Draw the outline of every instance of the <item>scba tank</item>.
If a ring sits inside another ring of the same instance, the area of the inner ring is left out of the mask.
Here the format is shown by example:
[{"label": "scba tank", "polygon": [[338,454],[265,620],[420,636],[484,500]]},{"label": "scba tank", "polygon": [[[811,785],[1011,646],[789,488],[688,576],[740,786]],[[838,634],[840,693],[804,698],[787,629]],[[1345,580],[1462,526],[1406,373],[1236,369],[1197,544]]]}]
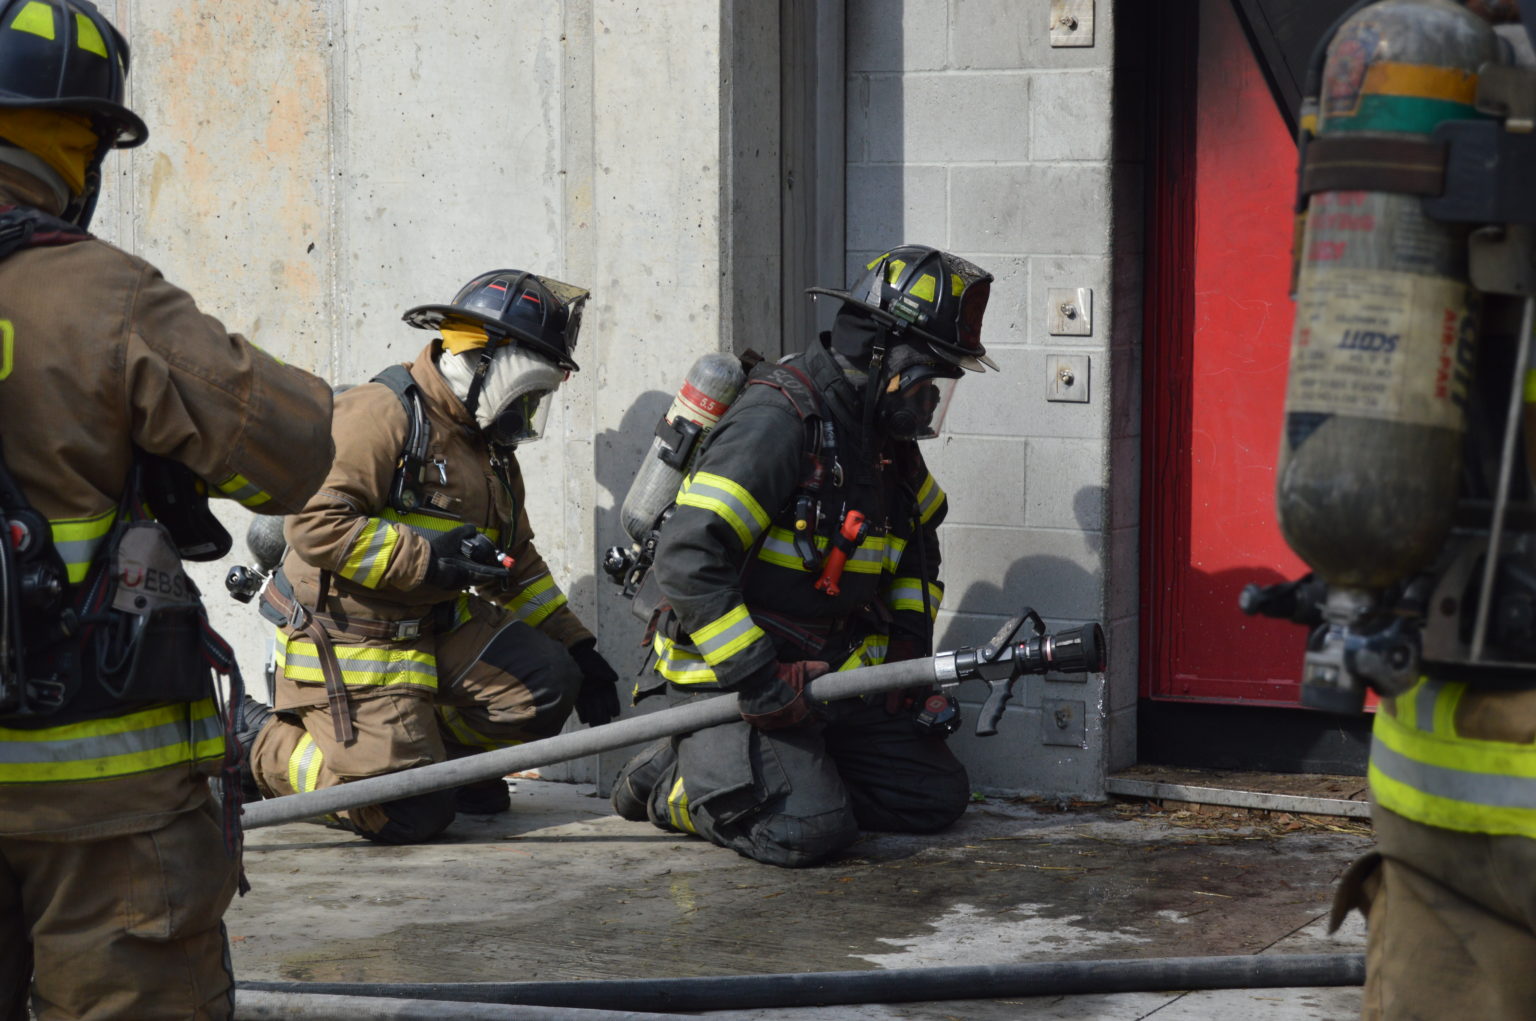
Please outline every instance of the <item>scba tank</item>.
[{"label": "scba tank", "polygon": [[[1311,196],[1303,242],[1277,489],[1279,526],[1290,547],[1330,584],[1379,589],[1428,565],[1438,553],[1452,523],[1460,483],[1466,403],[1475,354],[1475,299],[1467,285],[1466,227],[1433,221],[1423,214],[1419,196],[1369,191],[1330,191]],[[1382,0],[1343,23],[1328,47],[1319,105],[1318,138],[1427,138],[1442,120],[1478,117],[1474,107],[1478,67],[1499,58],[1498,42],[1488,23],[1449,0]]]},{"label": "scba tank", "polygon": [[[711,353],[702,356],[694,362],[664,418],[664,422],[675,422],[680,418],[697,426],[699,431],[695,444],[711,431],[739,394],[745,380],[742,364],[735,355]],[[621,506],[621,526],[633,541],[641,544],[656,526],[661,514],[675,501],[686,464],[678,464],[674,449],[660,436],[656,436]]]}]

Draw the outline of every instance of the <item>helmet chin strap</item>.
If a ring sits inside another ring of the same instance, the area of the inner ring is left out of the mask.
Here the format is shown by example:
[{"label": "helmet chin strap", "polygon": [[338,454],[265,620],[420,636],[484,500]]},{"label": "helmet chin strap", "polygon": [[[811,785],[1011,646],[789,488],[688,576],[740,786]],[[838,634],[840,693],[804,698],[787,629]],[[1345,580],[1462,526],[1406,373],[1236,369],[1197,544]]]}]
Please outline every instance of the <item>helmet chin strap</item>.
[{"label": "helmet chin strap", "polygon": [[874,433],[874,427],[876,408],[883,385],[884,367],[887,349],[887,332],[883,330],[874,338],[867,369],[862,416],[862,431],[861,442],[864,447],[866,467],[873,464],[878,455],[878,447]]},{"label": "helmet chin strap", "polygon": [[492,363],[492,347],[488,343],[481,351],[480,356],[475,367],[473,376],[464,401],[465,406],[472,418],[476,415],[479,401],[485,381]]}]

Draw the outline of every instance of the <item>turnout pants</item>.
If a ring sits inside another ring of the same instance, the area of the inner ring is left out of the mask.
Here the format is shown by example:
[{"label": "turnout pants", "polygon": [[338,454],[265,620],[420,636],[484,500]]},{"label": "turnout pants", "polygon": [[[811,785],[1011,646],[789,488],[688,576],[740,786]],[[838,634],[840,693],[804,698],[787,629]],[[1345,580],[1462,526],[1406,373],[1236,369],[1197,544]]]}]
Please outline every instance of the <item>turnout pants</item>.
[{"label": "turnout pants", "polygon": [[812,865],[852,844],[861,829],[901,832],[933,832],[951,825],[964,811],[970,795],[967,773],[942,739],[919,735],[909,714],[888,713],[883,698],[872,705],[856,698],[817,706],[820,722],[776,731],[759,731],[744,722],[733,722],[657,742],[638,754],[621,771],[614,786],[614,808],[628,819],[647,818],[659,828],[692,833],[758,861],[790,868]]},{"label": "turnout pants", "polygon": [[[37,1021],[222,1021],[232,1016],[233,982],[222,916],[236,889],[238,863],[226,854],[218,813],[208,797],[199,808],[176,815],[155,830],[94,840],[50,841],[0,837],[0,1020],[26,1021],[29,979],[32,1005]],[[207,779],[188,770],[187,782],[207,789]]]},{"label": "turnout pants", "polygon": [[[569,713],[581,679],[576,665],[561,644],[487,603],[467,622],[441,638],[436,645],[438,691],[399,686],[373,691],[349,687],[356,737],[346,745],[336,741],[329,705],[314,705],[274,715],[256,740],[252,755],[253,773],[265,796],[301,793],[550,736],[559,731]],[[338,820],[365,837],[382,843],[405,844],[426,841],[444,831],[454,817],[454,790],[427,793],[343,812]]]},{"label": "turnout pants", "polygon": [[1376,805],[1372,813],[1378,848],[1352,865],[1340,885],[1334,908],[1335,926],[1351,908],[1359,908],[1368,921],[1367,974],[1362,1017],[1368,1021],[1438,1021],[1449,1018],[1507,1021],[1536,1017],[1536,863],[1536,839],[1464,833],[1419,824]]}]

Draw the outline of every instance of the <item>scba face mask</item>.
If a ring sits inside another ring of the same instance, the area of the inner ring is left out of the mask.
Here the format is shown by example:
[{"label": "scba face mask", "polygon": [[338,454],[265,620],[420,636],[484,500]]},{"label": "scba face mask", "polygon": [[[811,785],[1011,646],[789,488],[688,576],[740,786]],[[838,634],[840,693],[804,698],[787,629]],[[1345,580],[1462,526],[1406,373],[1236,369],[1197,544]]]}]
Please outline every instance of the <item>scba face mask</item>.
[{"label": "scba face mask", "polygon": [[[569,374],[549,360],[522,347],[507,345],[494,350],[475,408],[475,418],[482,432],[490,442],[502,446],[515,446],[532,442],[542,437],[553,394]],[[477,351],[460,355],[448,355],[442,359],[442,373],[461,400],[468,393],[481,353]]]},{"label": "scba face mask", "polygon": [[937,438],[941,433],[958,379],[942,373],[935,365],[920,364],[911,366],[893,375],[880,401],[879,413],[882,426],[887,434],[902,440],[925,440]]}]

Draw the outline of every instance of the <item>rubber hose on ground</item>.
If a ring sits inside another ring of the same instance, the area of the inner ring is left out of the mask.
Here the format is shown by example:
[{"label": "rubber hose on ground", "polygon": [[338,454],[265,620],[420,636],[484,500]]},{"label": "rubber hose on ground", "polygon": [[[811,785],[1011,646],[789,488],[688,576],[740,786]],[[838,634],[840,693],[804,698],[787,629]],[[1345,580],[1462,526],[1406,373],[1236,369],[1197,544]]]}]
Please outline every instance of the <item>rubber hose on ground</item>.
[{"label": "rubber hose on ground", "polygon": [[242,987],[237,990],[236,1010],[242,1021],[653,1021],[674,1016],[635,1012],[422,999],[402,999],[295,992],[271,992],[250,990]]},{"label": "rubber hose on ground", "polygon": [[1363,985],[1364,961],[1362,954],[1324,954],[1320,955],[1258,955],[1051,962],[933,968],[682,978],[546,982],[410,983],[308,983],[252,981],[238,983],[239,989],[291,992],[303,990],[330,994],[609,1009],[637,1009],[664,1013],[855,1004],[1214,989],[1241,989]]}]

